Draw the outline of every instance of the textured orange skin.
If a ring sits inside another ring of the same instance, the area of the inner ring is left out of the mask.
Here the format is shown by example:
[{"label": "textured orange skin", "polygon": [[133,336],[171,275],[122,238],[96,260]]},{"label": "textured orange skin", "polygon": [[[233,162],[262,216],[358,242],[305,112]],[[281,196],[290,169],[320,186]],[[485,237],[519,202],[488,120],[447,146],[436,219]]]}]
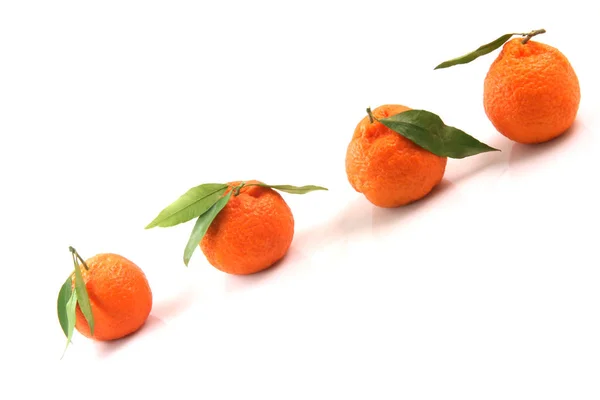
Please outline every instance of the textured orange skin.
[{"label": "textured orange skin", "polygon": [[[388,208],[402,206],[423,198],[437,185],[442,181],[448,158],[438,156],[420,147],[377,121],[371,123],[369,117],[365,116],[356,127],[353,137],[347,149],[346,158],[346,173],[351,186],[358,192],[363,193],[368,200],[376,206]],[[402,105],[383,105],[372,110],[372,114],[377,118],[385,118],[409,110],[409,108]]]},{"label": "textured orange skin", "polygon": [[579,107],[580,99],[580,88],[578,79],[568,59],[557,49],[548,45],[533,41],[522,44],[520,38],[515,38],[506,43],[487,73],[484,83],[484,106],[486,114],[496,129],[506,137],[516,142],[528,144],[545,142],[561,135],[573,124]]},{"label": "textured orange skin", "polygon": [[[294,233],[294,220],[291,210],[280,194],[273,189],[256,186],[243,186],[238,196],[232,195],[228,203],[217,216],[208,229],[200,244],[202,251],[211,265],[224,272],[237,275],[245,275],[255,273],[268,268],[284,257],[290,247]],[[228,191],[242,182],[230,182]],[[260,183],[255,180],[249,180],[245,184]]]},{"label": "textured orange skin", "polygon": [[89,326],[78,304],[76,310],[76,328],[82,335],[96,340],[103,341],[118,339],[133,333],[142,327],[149,316],[152,306],[152,293],[145,275],[139,267],[129,260],[117,254],[106,253],[97,255],[85,261],[90,270],[86,270],[82,265],[81,271],[89,295],[92,312],[94,319],[94,336],[90,334]]}]

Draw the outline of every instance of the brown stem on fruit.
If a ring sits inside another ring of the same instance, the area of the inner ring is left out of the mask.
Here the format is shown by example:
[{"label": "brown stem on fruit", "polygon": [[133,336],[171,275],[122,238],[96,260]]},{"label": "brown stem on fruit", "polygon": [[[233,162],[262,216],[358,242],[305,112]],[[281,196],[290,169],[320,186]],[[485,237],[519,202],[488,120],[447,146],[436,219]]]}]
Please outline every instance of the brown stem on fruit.
[{"label": "brown stem on fruit", "polygon": [[86,270],[89,270],[89,268],[86,263],[82,258],[72,246],[69,246],[69,251],[72,253],[73,257],[80,261],[82,263]]},{"label": "brown stem on fruit", "polygon": [[522,44],[525,44],[533,37],[540,34],[546,33],[546,30],[544,29],[537,29],[539,30],[534,30],[526,34],[522,34],[520,35],[524,36],[526,37],[522,40]]},{"label": "brown stem on fruit", "polygon": [[375,119],[369,106],[366,110],[369,117],[370,123],[373,123]]}]

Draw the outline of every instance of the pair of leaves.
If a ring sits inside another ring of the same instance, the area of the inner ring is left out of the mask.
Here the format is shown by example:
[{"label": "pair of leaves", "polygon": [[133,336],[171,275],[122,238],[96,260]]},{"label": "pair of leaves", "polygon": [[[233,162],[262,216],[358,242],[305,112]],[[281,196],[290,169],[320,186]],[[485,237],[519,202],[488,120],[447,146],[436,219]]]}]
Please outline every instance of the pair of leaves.
[{"label": "pair of leaves", "polygon": [[323,187],[312,185],[301,186],[285,185],[268,185],[263,183],[241,184],[233,188],[225,194],[229,186],[227,184],[207,183],[192,188],[160,212],[157,216],[146,228],[174,226],[197,218],[184,251],[184,263],[187,267],[194,252],[213,221],[219,213],[226,205],[232,196],[237,195],[242,186],[260,186],[294,194],[303,194],[317,190],[328,190]]},{"label": "pair of leaves", "polygon": [[[439,116],[431,112],[424,110],[408,110],[385,118],[377,119],[382,124],[406,138],[410,140],[417,145],[441,157],[446,157],[459,159],[471,156],[485,152],[496,151],[500,151],[481,142],[463,131],[454,127],[446,125]],[[372,119],[371,109],[366,109]]]},{"label": "pair of leaves", "polygon": [[528,33],[511,33],[505,34],[493,41],[481,46],[475,50],[462,56],[451,59],[440,64],[433,69],[441,69],[450,67],[456,65],[468,63],[501,47],[505,43],[514,36],[525,36],[523,43],[525,43],[532,37],[546,32],[545,29],[537,29],[539,30],[534,30]]},{"label": "pair of leaves", "polygon": [[[88,293],[80,269],[79,261],[81,261],[86,269],[88,268],[84,261],[74,249],[70,247],[74,264],[74,270],[63,284],[59,292],[57,302],[57,311],[59,322],[64,333],[67,338],[67,343],[65,347],[65,351],[71,342],[76,320],[76,310],[78,304],[89,326],[92,337],[94,333],[94,320]],[[75,278],[75,284],[73,289],[73,275]]]},{"label": "pair of leaves", "polygon": [[226,196],[222,197],[216,202],[203,214],[198,217],[184,251],[184,262],[186,266],[188,266],[190,259],[212,222],[218,214],[225,206],[229,200],[234,190],[230,190]]}]

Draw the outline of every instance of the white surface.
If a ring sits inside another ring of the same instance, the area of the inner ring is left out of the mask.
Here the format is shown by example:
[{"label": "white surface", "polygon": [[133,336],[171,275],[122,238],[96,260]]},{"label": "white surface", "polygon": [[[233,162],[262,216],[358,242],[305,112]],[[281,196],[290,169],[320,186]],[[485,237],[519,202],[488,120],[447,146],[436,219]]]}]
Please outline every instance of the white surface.
[{"label": "white surface", "polygon": [[[9,367],[0,397],[75,393],[93,398],[140,398],[148,394],[215,399],[253,398],[272,399],[362,398],[367,399],[596,399],[600,397],[600,272],[597,257],[599,120],[596,12],[588,2],[507,1],[500,3],[370,1],[356,4],[331,2],[159,2],[151,1],[55,2],[5,1],[0,6],[0,113],[2,189],[2,363]],[[296,218],[296,235],[285,262],[267,272],[247,277],[229,276],[212,268],[198,251],[187,269],[180,260],[192,224],[166,229],[142,229],[160,210],[193,185],[254,178],[273,184],[324,185],[331,190],[299,196],[284,194]],[[503,151],[449,162],[442,187],[421,202],[396,210],[377,209],[350,188],[343,169],[346,147],[367,106],[398,103],[435,112],[448,122]],[[510,31],[526,31],[544,27],[548,32],[536,39],[558,47],[571,61],[580,79],[583,97],[573,132],[548,144],[533,147],[514,144],[497,133],[487,119],[481,102],[483,78],[497,52],[464,66],[434,72],[432,67]],[[63,360],[59,361],[65,340],[56,318],[56,294],[70,269],[69,244],[88,257],[101,252],[117,252],[133,260],[146,272],[154,293],[154,306],[148,324],[136,335],[114,344],[96,344],[77,335]]]}]

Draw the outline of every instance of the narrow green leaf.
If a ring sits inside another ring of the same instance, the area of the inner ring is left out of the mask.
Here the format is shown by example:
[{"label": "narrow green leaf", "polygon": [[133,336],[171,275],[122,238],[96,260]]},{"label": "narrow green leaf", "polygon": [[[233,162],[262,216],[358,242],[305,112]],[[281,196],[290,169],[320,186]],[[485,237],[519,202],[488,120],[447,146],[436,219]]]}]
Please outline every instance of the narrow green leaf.
[{"label": "narrow green leaf", "polygon": [[378,119],[379,122],[425,149],[439,156],[459,159],[490,151],[500,151],[497,149],[493,148],[458,129],[444,124],[441,118],[435,114],[424,110],[408,110],[383,119]]},{"label": "narrow green leaf", "polygon": [[203,214],[219,200],[228,187],[227,184],[209,183],[197,186],[190,189],[171,204],[161,211],[153,221],[144,228],[147,229],[155,227],[168,227],[180,224],[188,221]]},{"label": "narrow green leaf", "polygon": [[57,300],[57,312],[59,321],[62,329],[66,337],[68,337],[68,325],[67,308],[67,304],[70,299],[72,292],[72,275],[69,276],[62,286],[59,292]]},{"label": "narrow green leaf", "polygon": [[234,191],[229,191],[225,196],[220,199],[198,218],[192,231],[184,252],[184,262],[187,267],[193,253],[199,245],[199,244],[212,222],[218,214],[225,206],[229,200],[233,192]]},{"label": "narrow green leaf", "polygon": [[85,283],[82,276],[79,264],[75,258],[75,254],[74,253],[75,273],[75,290],[77,294],[78,303],[82,312],[88,323],[90,330],[92,337],[94,333],[94,321],[88,294]]},{"label": "narrow green leaf", "polygon": [[274,185],[260,184],[257,186],[267,187],[281,191],[293,194],[304,194],[308,193],[312,191],[323,190],[329,190],[323,187],[312,185],[299,186],[287,185]]},{"label": "narrow green leaf", "polygon": [[474,51],[464,55],[444,62],[440,64],[434,68],[435,70],[449,67],[460,64],[465,64],[470,62],[474,60],[479,57],[489,53],[497,49],[509,40],[513,36],[517,34],[511,33],[510,34],[506,34],[491,42],[481,46]]},{"label": "narrow green leaf", "polygon": [[66,304],[67,329],[67,342],[63,353],[63,357],[71,341],[74,330],[76,322],[76,307],[78,299],[77,298],[77,291],[73,290],[69,299]]}]

